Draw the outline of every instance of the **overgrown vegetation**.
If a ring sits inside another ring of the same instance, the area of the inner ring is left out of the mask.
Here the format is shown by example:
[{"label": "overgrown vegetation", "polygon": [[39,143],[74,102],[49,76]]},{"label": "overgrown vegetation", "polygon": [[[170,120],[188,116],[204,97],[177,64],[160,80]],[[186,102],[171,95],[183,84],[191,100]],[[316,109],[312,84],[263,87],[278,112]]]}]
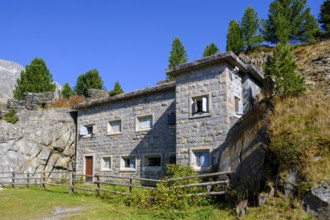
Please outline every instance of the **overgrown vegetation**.
[{"label": "overgrown vegetation", "polygon": [[63,98],[63,97],[52,103],[50,107],[53,108],[70,108],[75,105],[76,105],[85,101],[85,98],[81,96],[71,96],[71,97],[67,99],[68,98]]},{"label": "overgrown vegetation", "polygon": [[[275,162],[279,165],[279,172],[284,171],[290,168],[295,168],[303,179],[302,185],[306,186],[315,184],[318,181],[330,181],[330,122],[330,96],[324,96],[322,92],[318,91],[314,91],[298,97],[282,99],[277,99],[275,109],[271,119],[270,129],[271,133],[271,143],[270,148],[274,157]],[[307,187],[302,187],[306,189]]]},{"label": "overgrown vegetation", "polygon": [[6,122],[15,124],[19,119],[17,115],[16,116],[16,111],[12,108],[10,108],[8,112],[8,113],[5,114],[4,118],[3,118]]},{"label": "overgrown vegetation", "polygon": [[[174,210],[183,210],[195,205],[209,205],[210,201],[207,197],[199,196],[191,197],[189,194],[201,192],[201,188],[196,187],[182,188],[176,186],[197,183],[201,181],[194,179],[187,179],[173,182],[173,184],[163,183],[157,183],[157,190],[153,191],[149,191],[148,193],[134,192],[133,195],[125,200],[127,205],[132,206],[137,206],[141,208],[165,209],[174,212]],[[168,164],[167,167],[167,174],[166,179],[182,177],[197,175],[190,166],[180,166]]]}]

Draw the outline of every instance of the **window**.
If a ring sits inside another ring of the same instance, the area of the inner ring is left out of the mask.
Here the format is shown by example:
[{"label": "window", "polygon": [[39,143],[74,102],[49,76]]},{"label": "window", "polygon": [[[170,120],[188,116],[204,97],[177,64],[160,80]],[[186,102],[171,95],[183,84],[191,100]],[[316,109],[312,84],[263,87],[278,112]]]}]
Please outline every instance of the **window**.
[{"label": "window", "polygon": [[96,125],[94,124],[90,124],[92,125],[86,125],[81,127],[79,132],[81,136],[88,137],[92,136],[93,135],[96,133]]},{"label": "window", "polygon": [[235,97],[235,114],[238,115],[242,115],[243,113],[243,104],[240,98],[236,96]]},{"label": "window", "polygon": [[161,165],[161,156],[159,155],[145,155],[144,160],[144,165],[148,167],[160,167]]},{"label": "window", "polygon": [[136,169],[136,157],[134,156],[122,156],[121,159],[121,164],[120,169],[123,171],[135,171]]},{"label": "window", "polygon": [[210,166],[210,153],[209,149],[204,149],[206,150],[200,149],[196,149],[198,150],[192,150],[190,156],[190,164],[194,169],[199,171],[202,170],[208,170]]},{"label": "window", "polygon": [[191,110],[192,116],[197,115],[203,115],[209,113],[209,95],[202,95],[204,96],[192,97],[191,100]]},{"label": "window", "polygon": [[146,116],[141,116],[137,117],[136,126],[136,130],[139,131],[147,130],[151,129],[153,123],[152,116],[153,115],[148,115]]},{"label": "window", "polygon": [[169,158],[169,164],[176,164],[176,154],[174,153],[170,153]]},{"label": "window", "polygon": [[112,160],[111,156],[103,156],[101,160],[101,171],[111,171],[112,167],[111,169],[112,165]]},{"label": "window", "polygon": [[108,134],[120,134],[122,131],[122,121],[120,120],[116,120],[112,121],[109,121],[107,131]]}]

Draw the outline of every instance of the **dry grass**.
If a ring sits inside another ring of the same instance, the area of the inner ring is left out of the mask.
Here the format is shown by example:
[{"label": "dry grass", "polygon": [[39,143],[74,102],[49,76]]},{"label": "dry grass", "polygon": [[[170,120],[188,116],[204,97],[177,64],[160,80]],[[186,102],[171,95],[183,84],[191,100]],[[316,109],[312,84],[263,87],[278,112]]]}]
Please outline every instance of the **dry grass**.
[{"label": "dry grass", "polygon": [[85,98],[80,96],[73,96],[68,99],[64,98],[61,98],[53,103],[52,104],[50,107],[51,108],[71,108],[71,107],[80,103],[85,102]]},{"label": "dry grass", "polygon": [[314,91],[306,94],[300,97],[288,98],[284,100],[277,100],[275,109],[271,119],[270,129],[271,133],[271,147],[278,163],[285,169],[291,166],[296,167],[305,180],[312,184],[318,181],[323,181],[330,180],[330,96],[326,97],[320,92]]},{"label": "dry grass", "polygon": [[300,45],[293,50],[293,54],[297,57],[297,63],[298,67],[304,65],[310,61],[317,58],[319,54],[323,54],[329,52],[330,52],[330,38],[329,40],[323,41],[319,43],[308,45]]}]

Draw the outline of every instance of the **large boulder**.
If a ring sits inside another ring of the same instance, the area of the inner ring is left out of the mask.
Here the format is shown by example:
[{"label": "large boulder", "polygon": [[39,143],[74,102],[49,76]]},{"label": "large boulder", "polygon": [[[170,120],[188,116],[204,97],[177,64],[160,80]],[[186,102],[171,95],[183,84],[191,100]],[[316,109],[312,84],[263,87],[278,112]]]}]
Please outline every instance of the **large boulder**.
[{"label": "large boulder", "polygon": [[51,109],[49,110],[42,110],[36,111],[22,110],[19,114],[19,121],[12,125],[0,119],[0,159],[0,172],[9,171],[24,172],[28,172],[32,173],[42,171],[51,171],[54,169],[66,169],[69,162],[73,159],[75,152],[75,124],[74,119],[67,110],[55,109]]}]

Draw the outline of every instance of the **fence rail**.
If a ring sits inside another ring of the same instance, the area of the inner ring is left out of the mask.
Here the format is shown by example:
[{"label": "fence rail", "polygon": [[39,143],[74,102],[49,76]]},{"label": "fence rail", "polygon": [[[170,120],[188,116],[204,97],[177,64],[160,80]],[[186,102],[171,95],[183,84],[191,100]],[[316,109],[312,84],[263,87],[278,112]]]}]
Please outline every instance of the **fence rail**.
[{"label": "fence rail", "polygon": [[[98,195],[102,192],[106,192],[129,196],[132,194],[133,188],[137,188],[151,190],[157,190],[157,187],[148,185],[145,183],[151,183],[155,184],[160,183],[166,184],[173,189],[181,189],[195,187],[201,188],[205,187],[205,191],[185,195],[188,196],[200,196],[205,195],[210,196],[219,195],[223,195],[230,186],[230,176],[233,172],[230,171],[205,174],[176,178],[172,178],[163,180],[134,177],[111,175],[98,175],[89,176],[75,173],[70,170],[63,172],[46,172],[34,173],[4,172],[0,172],[0,186],[5,187],[26,186],[39,185],[41,190],[45,190],[47,185],[52,186],[67,187],[69,194],[74,192],[76,190],[88,191],[97,193]],[[190,183],[185,180],[198,179],[202,182],[194,183]],[[220,186],[216,191],[212,191],[212,186]],[[122,187],[121,191],[115,189],[117,186]],[[95,181],[88,182],[85,180],[91,179]],[[124,187],[127,191],[122,191]],[[109,186],[114,188],[110,189],[109,190]]]}]

